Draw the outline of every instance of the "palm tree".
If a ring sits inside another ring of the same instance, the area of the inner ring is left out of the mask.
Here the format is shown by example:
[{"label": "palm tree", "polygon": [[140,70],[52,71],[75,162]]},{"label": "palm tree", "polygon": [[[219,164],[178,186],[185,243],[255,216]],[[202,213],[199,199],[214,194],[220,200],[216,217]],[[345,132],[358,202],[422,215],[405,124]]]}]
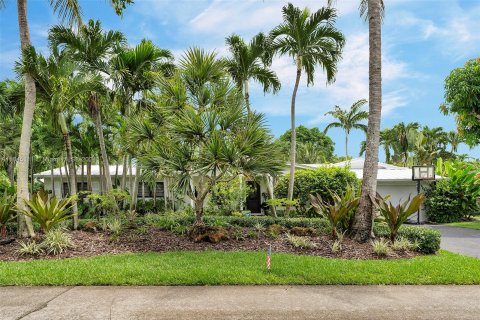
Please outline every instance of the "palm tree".
[{"label": "palm tree", "polygon": [[352,236],[356,241],[364,242],[371,238],[373,224],[373,204],[370,198],[375,196],[376,192],[378,165],[378,154],[380,139],[380,127],[382,103],[381,54],[381,26],[384,9],[383,0],[361,0],[360,7],[360,15],[368,19],[369,30],[369,110],[365,157],[361,193],[359,205],[356,212],[352,228]]},{"label": "palm tree", "polygon": [[360,122],[368,118],[368,112],[360,109],[368,102],[364,99],[361,99],[352,104],[349,110],[345,110],[340,108],[339,106],[335,106],[335,109],[326,113],[326,115],[330,115],[339,121],[328,124],[324,131],[326,133],[331,128],[342,128],[345,133],[345,145],[346,159],[348,159],[348,140],[351,129],[360,129],[366,133],[367,126]]},{"label": "palm tree", "polygon": [[448,144],[450,144],[451,148],[451,153],[457,153],[459,145],[464,142],[464,139],[457,133],[459,132],[451,131],[449,132],[447,132],[446,139]]},{"label": "palm tree", "polygon": [[[216,184],[231,181],[239,175],[253,177],[279,173],[282,163],[268,131],[264,126],[264,116],[253,112],[246,112],[246,103],[243,95],[229,80],[222,76],[224,72],[223,63],[216,59],[215,54],[198,49],[189,49],[181,60],[179,69],[173,77],[160,82],[160,104],[155,108],[150,109],[150,116],[132,124],[130,137],[143,142],[140,146],[148,151],[140,160],[148,172],[172,177],[173,186],[176,192],[189,196],[194,204],[196,217],[195,221],[196,225],[202,224],[204,201]],[[186,92],[185,98],[172,109],[171,101],[178,101],[176,91]],[[161,136],[154,134],[159,123],[155,120],[166,116],[165,122],[159,126],[164,128]],[[183,90],[175,90],[182,86]]]},{"label": "palm tree", "polygon": [[[54,48],[64,44],[72,53],[74,59],[79,63],[84,70],[95,74],[108,75],[109,71],[106,59],[111,57],[117,51],[120,46],[124,45],[126,41],[124,35],[117,31],[110,31],[106,32],[102,30],[100,21],[89,20],[88,24],[81,27],[78,32],[74,32],[72,29],[61,26],[56,26],[51,29],[49,33],[49,38]],[[89,96],[88,105],[88,110],[94,121],[99,142],[102,161],[104,168],[107,192],[112,189],[112,180],[110,176],[109,163],[104,137],[100,101],[96,92],[91,92]]]},{"label": "palm tree", "polygon": [[[82,95],[93,91],[100,92],[104,89],[100,76],[78,72],[78,65],[64,52],[57,53],[55,49],[50,57],[45,58],[41,55],[37,54],[34,48],[30,47],[28,52],[24,52],[24,61],[17,65],[17,70],[23,73],[29,73],[36,81],[38,104],[50,112],[47,113],[52,117],[52,121],[61,131],[63,138],[67,155],[67,160],[69,172],[69,191],[71,196],[77,195],[76,172],[76,168],[68,125],[66,119],[66,113],[74,107]],[[75,200],[72,204],[74,230],[78,227],[78,210]]]},{"label": "palm tree", "polygon": [[[33,117],[36,103],[36,91],[35,82],[31,75],[27,73],[24,74],[25,92],[25,99],[22,123],[22,127],[19,147],[17,167],[17,207],[21,210],[27,210],[24,200],[29,198],[28,181],[29,167],[30,149]],[[81,25],[81,9],[77,0],[51,0],[50,4],[54,12],[58,12],[60,18],[71,26],[75,24]],[[17,0],[17,7],[19,28],[20,40],[22,52],[28,48],[31,44],[27,15],[27,0]],[[33,226],[30,218],[23,215],[17,215],[18,224],[17,233],[19,237],[34,236]],[[133,0],[112,0],[111,3],[114,8],[117,15],[121,15],[128,4],[132,4]],[[5,5],[5,0],[0,0],[0,9]]]},{"label": "palm tree", "polygon": [[[270,34],[272,41],[272,49],[281,55],[288,55],[294,59],[296,67],[296,79],[291,100],[291,131],[290,174],[288,192],[288,199],[292,200],[295,174],[296,152],[296,139],[295,108],[296,96],[302,72],[306,73],[308,85],[313,85],[314,81],[315,67],[320,66],[326,74],[327,83],[331,83],[335,80],[335,76],[337,69],[337,64],[340,59],[345,40],[344,35],[338,30],[334,26],[336,18],[336,10],[330,7],[320,9],[312,14],[307,8],[301,10],[290,3],[282,8],[283,18],[283,22],[272,30]],[[286,214],[288,215],[290,207],[287,207]]]},{"label": "palm tree", "polygon": [[[124,115],[131,116],[135,113],[141,111],[141,107],[144,106],[144,94],[155,87],[157,81],[164,77],[171,75],[175,67],[173,63],[173,54],[168,50],[159,48],[150,41],[142,40],[141,43],[134,48],[126,48],[119,52],[111,61],[111,75],[114,82],[114,89],[122,102],[123,108],[121,111]],[[140,175],[140,167],[137,165],[134,184],[129,190],[132,196],[131,209],[136,207],[136,197],[138,189],[138,179]],[[130,171],[132,171],[132,159],[135,155],[135,148],[131,148],[129,163]],[[134,101],[134,95],[139,95],[138,101]]]},{"label": "palm tree", "polygon": [[241,37],[235,34],[232,35],[225,40],[232,57],[225,60],[226,66],[229,73],[236,84],[238,89],[244,93],[248,112],[250,112],[249,89],[249,80],[252,79],[261,84],[265,93],[271,91],[275,93],[280,89],[281,85],[279,80],[274,71],[269,68],[271,61],[271,51],[270,40],[262,33],[258,33],[247,45]]}]

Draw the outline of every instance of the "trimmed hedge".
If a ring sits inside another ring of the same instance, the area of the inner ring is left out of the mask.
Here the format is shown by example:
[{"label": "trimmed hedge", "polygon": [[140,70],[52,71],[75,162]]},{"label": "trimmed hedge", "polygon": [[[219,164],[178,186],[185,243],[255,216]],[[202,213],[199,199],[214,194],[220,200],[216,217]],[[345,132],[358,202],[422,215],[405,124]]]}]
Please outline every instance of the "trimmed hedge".
[{"label": "trimmed hedge", "polygon": [[[296,170],[293,195],[294,198],[299,200],[299,207],[305,211],[309,203],[309,194],[318,194],[324,199],[328,201],[332,200],[330,192],[333,192],[341,195],[345,194],[348,186],[352,187],[356,190],[360,190],[360,181],[353,172],[351,172],[348,168],[336,167],[320,167],[316,169],[304,169]],[[276,187],[275,188],[275,195],[279,198],[286,198],[287,196],[289,173],[280,178]]]},{"label": "trimmed hedge", "polygon": [[[328,221],[322,218],[290,218],[263,216],[237,217],[233,216],[205,216],[204,219],[205,224],[210,225],[235,226],[253,228],[257,224],[261,224],[265,227],[275,224],[277,224],[289,229],[296,227],[313,228],[328,232],[330,227]],[[170,229],[172,225],[180,225],[189,226],[193,224],[196,219],[192,216],[165,216],[147,215],[145,218],[145,222],[156,226],[162,229]]]},{"label": "trimmed hedge", "polygon": [[[441,234],[436,230],[431,229],[423,227],[402,225],[399,229],[397,237],[403,237],[407,239],[412,242],[416,242],[418,245],[417,251],[427,254],[432,254],[437,252],[440,248]],[[374,224],[374,235],[381,237],[389,238],[390,234],[390,230],[386,224],[380,223],[382,224]]]}]

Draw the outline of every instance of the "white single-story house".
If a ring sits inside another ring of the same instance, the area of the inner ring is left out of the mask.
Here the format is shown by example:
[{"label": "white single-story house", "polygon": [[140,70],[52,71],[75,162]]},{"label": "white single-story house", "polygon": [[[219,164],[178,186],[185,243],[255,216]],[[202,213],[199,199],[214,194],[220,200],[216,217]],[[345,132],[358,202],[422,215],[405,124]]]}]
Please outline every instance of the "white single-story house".
[{"label": "white single-story house", "polygon": [[[412,181],[412,168],[400,167],[383,163],[378,163],[377,188],[377,192],[383,196],[390,195],[392,203],[397,203],[401,200],[407,199],[410,195],[414,196],[417,192],[417,186],[415,181]],[[138,188],[138,199],[150,200],[154,198],[154,194],[157,199],[161,199],[172,202],[174,208],[179,208],[186,204],[193,205],[193,201],[187,196],[179,197],[174,195],[169,187],[169,177],[158,180],[155,188],[151,188],[147,183],[140,182]],[[65,168],[57,168],[52,171],[48,170],[34,175],[35,178],[43,180],[45,185],[45,189],[51,191],[59,198],[67,194],[69,184],[65,175]],[[249,181],[247,182],[254,191],[246,198],[244,209],[254,213],[263,213],[262,203],[266,200],[269,191],[268,184],[266,179],[259,179],[259,181]],[[345,167],[354,172],[358,179],[362,179],[364,161],[363,157],[347,161],[331,164],[297,164],[296,169],[313,169],[324,166]],[[91,165],[91,171],[92,191],[96,193],[101,193],[106,188],[100,185],[100,171],[99,165]],[[86,167],[77,166],[77,191],[87,190],[87,171]],[[110,166],[110,174],[114,185],[119,185],[122,178],[123,166]],[[135,180],[136,168],[133,166],[131,175],[127,170],[126,186],[128,191]],[[425,220],[422,207],[420,221]],[[284,174],[289,171],[288,165],[285,166]],[[416,221],[416,214],[410,218]]]},{"label": "white single-story house", "polygon": [[[193,206],[195,202],[187,196],[179,196],[170,190],[169,186],[172,181],[166,177],[157,181],[155,187],[143,182],[139,182],[137,193],[137,199],[146,201],[153,200],[153,198],[162,199],[171,203],[173,208],[180,208],[187,204]],[[50,191],[59,199],[69,194],[69,182],[65,172],[65,167],[61,167],[34,174],[34,178],[44,181],[45,190]],[[255,214],[259,214],[263,213],[262,204],[267,200],[268,186],[265,178],[257,181],[247,181],[248,186],[253,190],[245,200],[245,204],[243,209]],[[102,194],[106,187],[101,184],[101,174],[99,165],[91,165],[91,189],[93,193]],[[76,169],[77,185],[77,191],[88,191],[88,186],[87,167],[85,164],[83,171],[81,165]],[[118,166],[114,165],[110,167],[110,174],[114,187],[121,185],[123,169],[122,165]],[[132,173],[127,167],[126,184],[126,188],[129,192],[134,183],[136,174],[136,167],[132,165]]]}]

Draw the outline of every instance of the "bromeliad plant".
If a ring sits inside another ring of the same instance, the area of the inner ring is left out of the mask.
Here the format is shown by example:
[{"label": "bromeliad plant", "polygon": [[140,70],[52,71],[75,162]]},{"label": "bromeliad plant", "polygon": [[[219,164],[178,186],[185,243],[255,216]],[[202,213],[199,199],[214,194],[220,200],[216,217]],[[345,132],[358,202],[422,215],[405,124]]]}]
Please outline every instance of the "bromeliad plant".
[{"label": "bromeliad plant", "polygon": [[32,200],[24,200],[28,208],[27,210],[19,210],[19,212],[31,218],[33,221],[38,223],[45,234],[57,226],[63,221],[72,217],[74,215],[70,214],[71,206],[74,200],[73,197],[66,198],[59,200],[55,197],[53,197],[48,201],[48,193],[41,191],[33,195]]},{"label": "bromeliad plant", "polygon": [[376,197],[371,197],[371,200],[374,205],[387,224],[390,230],[390,239],[393,244],[397,236],[398,230],[400,227],[406,220],[409,216],[418,211],[425,199],[425,195],[419,194],[410,199],[410,195],[406,201],[402,202],[395,206],[388,200],[390,196],[384,198],[377,193]]},{"label": "bromeliad plant", "polygon": [[344,222],[350,219],[352,213],[354,212],[358,205],[359,199],[355,194],[353,188],[347,187],[346,193],[342,196],[335,193],[331,193],[332,202],[328,202],[322,199],[320,195],[316,194],[315,196],[311,194],[309,196],[312,207],[321,215],[325,216],[329,220],[332,231],[332,235],[334,238],[338,238],[337,232],[337,228],[339,224]]},{"label": "bromeliad plant", "polygon": [[14,204],[15,196],[13,195],[9,195],[6,191],[0,198],[0,238],[4,240],[7,236],[7,223],[14,219]]}]

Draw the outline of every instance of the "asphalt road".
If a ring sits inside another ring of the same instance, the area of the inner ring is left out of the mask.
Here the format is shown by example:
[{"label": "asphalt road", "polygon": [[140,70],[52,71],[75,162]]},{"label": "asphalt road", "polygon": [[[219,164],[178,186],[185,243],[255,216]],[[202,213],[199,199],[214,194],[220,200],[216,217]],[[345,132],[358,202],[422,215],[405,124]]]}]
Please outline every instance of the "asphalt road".
[{"label": "asphalt road", "polygon": [[[480,259],[480,230],[476,230],[464,228],[436,225],[428,225],[429,228],[435,229],[441,232],[442,236],[441,241],[441,248],[449,251],[475,257]],[[479,317],[480,320],[480,314]]]},{"label": "asphalt road", "polygon": [[47,320],[66,319],[208,319],[381,319],[479,319],[480,311],[480,286],[228,286],[210,287],[203,287],[0,287],[0,320],[19,319],[43,319]]}]

